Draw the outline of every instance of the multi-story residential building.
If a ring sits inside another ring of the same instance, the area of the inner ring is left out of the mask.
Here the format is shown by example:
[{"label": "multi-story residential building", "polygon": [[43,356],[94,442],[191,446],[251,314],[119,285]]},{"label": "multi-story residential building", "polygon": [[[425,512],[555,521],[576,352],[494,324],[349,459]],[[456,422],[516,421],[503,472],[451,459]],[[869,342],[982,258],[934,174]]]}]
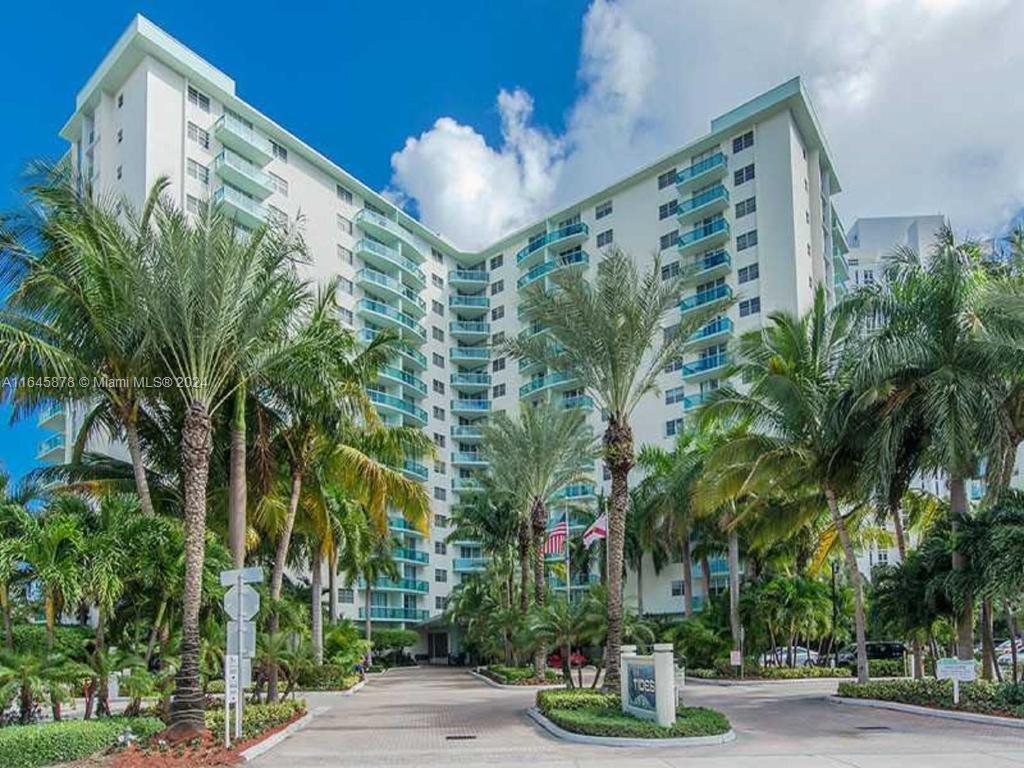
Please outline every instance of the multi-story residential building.
[{"label": "multi-story residential building", "polygon": [[[637,442],[670,446],[684,419],[722,381],[732,336],[761,326],[770,311],[806,312],[818,286],[824,285],[831,300],[843,291],[846,278],[845,241],[831,198],[841,190],[825,138],[800,79],[793,79],[712,120],[710,132],[590,196],[570,204],[474,253],[455,247],[237,96],[233,80],[142,17],[137,16],[77,96],[75,111],[62,130],[75,165],[95,188],[141,201],[156,178],[167,176],[175,203],[191,211],[208,201],[225,209],[245,228],[303,212],[313,280],[341,279],[341,321],[367,339],[383,328],[395,328],[410,345],[382,374],[371,395],[385,421],[419,426],[432,436],[440,457],[430,467],[408,462],[403,471],[427,485],[435,508],[429,535],[413,531],[397,517],[391,521],[404,578],[377,584],[373,606],[362,605],[359,588],[340,593],[340,612],[357,620],[369,610],[375,621],[415,626],[440,614],[452,587],[485,564],[475,543],[447,541],[451,508],[487,467],[479,454],[480,426],[495,411],[511,412],[538,396],[553,397],[566,408],[585,408],[596,431],[602,430],[601,416],[580,386],[562,374],[505,358],[501,340],[527,330],[518,312],[522,290],[571,265],[593,270],[605,249],[619,247],[647,265],[660,253],[663,278],[685,275],[687,288],[678,315],[721,303],[723,311],[694,336],[684,356],[665,369],[658,393],[649,395],[637,409],[633,425]],[[724,563],[711,562],[711,584],[671,563],[659,574],[645,561],[641,578],[629,574],[626,597],[636,604],[641,583],[646,611],[680,613],[682,580],[691,578],[698,604],[724,571]],[[565,490],[567,500],[591,500],[607,480],[597,463],[592,481]],[[427,654],[440,658],[450,649],[447,629],[430,621]],[[44,458],[60,458],[56,447]]]}]

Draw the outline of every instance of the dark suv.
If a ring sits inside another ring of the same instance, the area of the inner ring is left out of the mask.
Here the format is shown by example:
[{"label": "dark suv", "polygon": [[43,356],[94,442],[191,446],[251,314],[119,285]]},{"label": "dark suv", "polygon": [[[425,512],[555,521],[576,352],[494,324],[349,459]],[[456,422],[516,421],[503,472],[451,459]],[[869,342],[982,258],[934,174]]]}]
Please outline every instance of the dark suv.
[{"label": "dark suv", "polygon": [[[891,641],[870,641],[866,643],[867,660],[902,660],[906,652],[905,646],[901,642]],[[849,645],[838,651],[837,666],[855,666],[857,659],[857,650],[856,645]]]}]

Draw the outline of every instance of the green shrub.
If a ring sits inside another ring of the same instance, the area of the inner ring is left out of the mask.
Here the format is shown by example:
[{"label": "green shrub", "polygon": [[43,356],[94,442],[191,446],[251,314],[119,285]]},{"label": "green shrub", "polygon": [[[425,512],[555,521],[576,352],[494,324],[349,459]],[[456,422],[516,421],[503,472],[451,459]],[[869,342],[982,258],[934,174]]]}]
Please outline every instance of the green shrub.
[{"label": "green shrub", "polygon": [[[54,644],[52,653],[58,653],[78,661],[84,660],[86,655],[86,643],[95,636],[91,628],[74,625],[56,625],[54,629]],[[15,653],[29,653],[39,655],[47,653],[45,626],[40,624],[18,624],[12,629]]]},{"label": "green shrub", "polygon": [[[306,714],[306,703],[302,700],[286,700],[271,704],[247,704],[243,710],[242,736],[243,740],[253,739],[268,731]],[[224,727],[224,711],[222,707],[214,710],[207,710],[205,714],[205,725],[213,734],[222,734]]]},{"label": "green shrub", "polygon": [[165,728],[164,722],[155,718],[108,718],[100,720],[79,720],[0,728],[0,766],[7,768],[34,768],[83,758],[116,745],[120,737],[127,732],[142,740],[146,740]]},{"label": "green shrub", "polygon": [[[895,659],[869,659],[868,666],[869,676],[873,678],[904,677],[907,673],[906,666],[903,660]],[[850,672],[855,674],[855,668]]]},{"label": "green shrub", "polygon": [[840,696],[846,697],[883,700],[935,708],[954,709],[979,713],[1024,717],[1024,684],[1002,683],[979,680],[960,684],[960,705],[954,705],[952,699],[952,681],[929,678],[921,680],[892,680],[874,681],[863,684],[848,682],[840,683],[838,690]]},{"label": "green shrub", "polygon": [[588,689],[558,690],[551,689],[538,691],[536,697],[536,703],[539,710],[545,714],[554,709],[564,710],[616,708],[620,706],[620,697],[616,694],[604,693],[600,691]]},{"label": "green shrub", "polygon": [[374,648],[384,653],[392,651],[399,651],[405,648],[416,644],[418,640],[418,633],[411,630],[391,628],[375,629],[372,634],[372,643]]},{"label": "green shrub", "polygon": [[[851,672],[845,667],[834,668],[822,667],[764,667],[753,666],[744,668],[744,675],[747,679],[770,680],[824,679],[845,678],[851,677]],[[686,669],[686,676],[699,679],[738,679],[738,670],[730,668],[724,673],[717,669]]]},{"label": "green shrub", "polygon": [[351,621],[343,620],[327,629],[324,636],[324,657],[333,664],[344,667],[350,670],[365,658],[369,649],[369,643],[361,637],[361,632]]},{"label": "green shrub", "polygon": [[[564,729],[586,735],[625,738],[675,738],[720,735],[732,728],[727,718],[721,713],[711,709],[682,707],[678,709],[676,723],[668,728],[659,726],[656,722],[635,717],[622,712],[617,695],[588,692],[545,691],[538,694],[538,706],[547,718]],[[587,694],[561,698],[547,698],[545,704],[541,706],[541,695],[550,693],[561,694]]]},{"label": "green shrub", "polygon": [[663,632],[663,640],[673,643],[675,655],[688,666],[701,667],[709,667],[714,664],[715,659],[728,652],[729,642],[721,637],[719,633],[709,627],[699,618],[687,618],[672,625]]},{"label": "green shrub", "polygon": [[[491,665],[483,670],[485,674],[500,683],[510,685],[535,681],[533,666],[525,666],[517,667],[502,665]],[[554,682],[559,680],[562,676],[560,672],[552,669],[545,669],[545,680]]]},{"label": "green shrub", "polygon": [[319,666],[311,666],[301,671],[297,683],[297,688],[310,691],[331,690],[347,690],[359,681],[359,675],[355,673],[352,667],[333,664],[324,664]]}]

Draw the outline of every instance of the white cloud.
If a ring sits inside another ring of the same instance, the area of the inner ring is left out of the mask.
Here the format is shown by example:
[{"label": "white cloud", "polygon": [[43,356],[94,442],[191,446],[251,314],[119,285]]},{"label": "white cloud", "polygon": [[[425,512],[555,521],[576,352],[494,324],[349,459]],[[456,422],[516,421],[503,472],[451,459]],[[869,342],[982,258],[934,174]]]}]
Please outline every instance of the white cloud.
[{"label": "white cloud", "polygon": [[568,111],[564,136],[551,136],[531,125],[532,99],[522,90],[499,92],[503,142],[494,149],[473,128],[444,117],[392,157],[394,188],[417,200],[423,220],[464,247],[476,247],[612,180],[706,132],[710,118],[797,74],[804,78],[823,124],[845,190],[837,203],[847,222],[862,215],[944,212],[957,227],[978,233],[994,229],[1024,204],[1024,143],[1016,139],[1024,116],[1024,92],[1018,82],[1024,59],[1016,34],[1024,25],[1024,3],[1007,0],[850,0],[826,4],[813,0],[688,0],[594,0],[584,19],[579,71],[581,94]]}]

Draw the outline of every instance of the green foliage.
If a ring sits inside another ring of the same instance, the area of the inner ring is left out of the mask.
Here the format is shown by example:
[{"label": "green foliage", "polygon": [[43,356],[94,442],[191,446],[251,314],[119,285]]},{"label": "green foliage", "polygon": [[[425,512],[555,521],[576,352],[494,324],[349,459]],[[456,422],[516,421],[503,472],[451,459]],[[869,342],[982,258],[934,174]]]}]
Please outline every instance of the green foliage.
[{"label": "green foliage", "polygon": [[[533,666],[513,666],[494,664],[482,670],[483,673],[502,684],[511,685],[529,682],[535,682]],[[550,669],[545,669],[545,682],[557,681],[560,676],[557,671]]]},{"label": "green foliage", "polygon": [[398,651],[415,644],[418,640],[418,634],[412,630],[392,628],[373,629],[372,642],[374,649],[381,652]]},{"label": "green foliage", "polygon": [[921,706],[1024,718],[1024,684],[1002,683],[980,680],[960,684],[960,705],[954,705],[952,699],[953,681],[930,679],[920,680],[900,680],[874,681],[863,684],[844,682],[839,685],[838,694],[845,697],[883,700]]},{"label": "green foliage", "polygon": [[[307,710],[305,700],[286,700],[271,704],[247,704],[243,710],[242,740],[254,739],[267,731],[290,722],[305,714]],[[205,725],[213,734],[222,734],[224,727],[224,708],[206,710],[205,717]]]},{"label": "green foliage", "polygon": [[336,664],[324,664],[319,666],[315,665],[302,670],[298,676],[297,687],[302,690],[316,691],[323,690],[348,690],[360,680],[359,675],[354,672],[352,665],[343,666]]},{"label": "green foliage", "polygon": [[594,691],[538,691],[537,708],[550,720],[566,730],[587,735],[626,738],[676,738],[718,735],[727,732],[732,726],[723,714],[711,709],[682,707],[677,710],[677,721],[672,727],[664,728],[651,721],[637,718],[622,712],[619,697],[614,694],[607,694]]},{"label": "green foliage", "polygon": [[123,734],[129,732],[136,738],[144,740],[165,729],[164,723],[156,718],[111,718],[100,720],[51,722],[42,724],[0,728],[0,764],[6,768],[36,768],[83,758],[116,745]]},{"label": "green foliage", "polygon": [[367,654],[370,645],[361,636],[361,632],[351,621],[343,620],[326,631],[324,638],[324,657],[333,665],[344,668],[350,672]]},{"label": "green foliage", "polygon": [[[845,678],[851,675],[850,671],[844,667],[837,668],[819,667],[761,667],[754,665],[744,667],[744,677],[750,679],[773,680],[791,680],[821,678]],[[713,668],[686,669],[686,674],[691,677],[702,679],[738,679],[738,672],[732,667],[727,664],[721,664]]]},{"label": "green foliage", "polygon": [[895,659],[868,659],[869,675],[874,678],[902,677],[907,674],[907,667],[903,660]]},{"label": "green foliage", "polygon": [[546,715],[550,711],[554,709],[565,710],[577,709],[618,707],[621,703],[618,694],[606,693],[589,689],[587,690],[546,690],[538,691],[536,697],[536,703],[539,710]]},{"label": "green foliage", "polygon": [[[94,633],[91,628],[74,625],[56,625],[54,629],[54,644],[53,651],[72,659],[84,660],[86,656],[86,643],[93,639]],[[18,624],[13,627],[14,650],[19,653],[39,654],[46,652],[46,627],[41,624]]]},{"label": "green foliage", "polygon": [[729,650],[731,644],[723,635],[706,625],[702,618],[688,618],[670,626],[663,634],[664,641],[673,643],[675,655],[689,667],[705,668],[711,667],[716,659]]}]

